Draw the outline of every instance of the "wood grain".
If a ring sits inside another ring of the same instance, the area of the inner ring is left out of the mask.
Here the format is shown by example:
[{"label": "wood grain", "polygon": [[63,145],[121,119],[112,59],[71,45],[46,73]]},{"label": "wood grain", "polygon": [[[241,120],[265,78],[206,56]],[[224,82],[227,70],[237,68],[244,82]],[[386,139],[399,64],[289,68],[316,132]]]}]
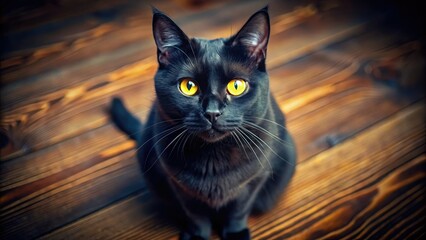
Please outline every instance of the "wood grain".
[{"label": "wood grain", "polygon": [[[83,108],[77,104],[85,100],[91,100],[91,109],[90,114],[96,112],[101,113],[96,116],[96,122],[91,121],[91,116],[85,116],[86,123],[90,125],[85,128],[71,124],[67,120],[67,130],[72,131],[71,126],[75,126],[75,131],[98,127],[106,123],[105,120],[101,121],[104,116],[99,104],[104,105],[111,94],[118,94],[124,88],[132,86],[132,90],[140,84],[145,84],[144,89],[146,85],[145,81],[151,81],[151,76],[153,76],[156,66],[154,59],[152,56],[141,61],[118,69],[110,73],[94,77],[72,87],[69,86],[64,89],[56,89],[56,91],[43,96],[36,97],[41,91],[37,92],[38,87],[34,89],[30,87],[24,89],[33,89],[31,92],[25,91],[21,93],[27,95],[32,94],[34,103],[19,107],[20,103],[7,99],[4,101],[13,103],[14,109],[3,113],[8,116],[2,123],[3,127],[16,142],[7,152],[3,151],[3,158],[10,158],[23,153],[39,149],[47,144],[51,144],[74,135],[78,135],[79,132],[69,133],[66,131],[62,131],[63,136],[59,135],[51,136],[44,136],[43,139],[50,139],[49,143],[35,139],[31,142],[23,142],[22,138],[31,139],[28,135],[39,135],[34,133],[27,133],[27,131],[35,128],[35,126],[49,124],[55,125],[55,121],[65,122],[58,119],[53,122],[48,120],[40,121],[40,116],[47,120],[46,114],[58,115],[58,108],[61,112],[61,116],[65,117],[68,115],[62,111],[71,108],[70,114],[77,107],[80,111],[86,109],[87,105]],[[281,50],[284,54],[288,52],[293,48],[296,48],[296,52],[300,52],[297,47],[299,47],[300,39],[293,39],[288,44],[286,48]],[[139,96],[146,96],[143,100],[152,98],[152,89],[148,92],[138,92]],[[56,133],[55,126],[45,126]],[[306,29],[306,34],[310,33],[310,29]],[[352,67],[353,72],[357,70],[357,68]],[[39,129],[43,132],[49,133],[43,129]],[[309,35],[305,39],[312,39]],[[324,42],[321,38],[317,41]],[[15,98],[20,93],[16,92]],[[63,130],[63,125],[58,127]],[[59,84],[49,83],[57,86]],[[329,26],[333,26],[330,21]],[[136,100],[129,103],[137,102]]]},{"label": "wood grain", "polygon": [[[371,85],[368,79],[356,76],[341,73],[347,71],[349,64],[341,60],[342,69],[336,68],[323,74],[316,74],[320,69],[324,70],[326,66],[336,66],[335,59],[330,59],[330,54],[320,52],[307,57],[304,61],[292,63],[284,67],[293,71],[294,75],[287,75],[286,80],[289,84],[289,95],[294,98],[278,98],[283,108],[288,112],[290,129],[295,135],[298,148],[300,162],[351,137],[369,126],[404,107],[412,101],[406,98],[402,103],[400,98],[392,100],[393,89],[383,88],[377,88]],[[74,213],[58,207],[63,205],[63,198],[54,198],[57,194],[68,189],[73,192],[73,196],[82,199],[86,199],[90,193],[79,185],[74,185],[75,177],[85,173],[87,168],[96,168],[100,165],[115,163],[115,159],[105,158],[103,152],[109,152],[119,147],[121,152],[132,152],[133,146],[123,142],[125,138],[109,125],[107,125],[61,143],[19,158],[5,162],[4,166],[7,170],[2,180],[2,201],[5,211],[6,226],[10,225],[7,221],[31,213],[35,214],[39,211],[38,207],[33,208],[33,204],[38,203],[45,205],[52,206],[56,218],[70,221],[91,212],[96,205],[91,205],[84,201],[74,203],[73,208],[79,210]],[[96,120],[100,116],[106,121],[105,111],[97,112],[83,101],[78,107],[69,110],[70,114],[79,112],[79,116],[67,119],[67,123],[75,121],[76,125],[80,124],[79,131],[84,132],[82,122],[89,120],[91,115]],[[97,207],[101,208],[106,205],[130,192],[124,192],[112,199],[105,196],[112,196],[121,190],[122,185],[118,184],[104,190],[105,194],[109,194],[98,198]],[[143,85],[139,88],[131,88],[127,91],[120,93],[131,102],[140,104],[140,92],[152,93],[152,88]],[[61,124],[56,130],[51,123],[48,129],[42,126],[38,129],[40,133],[46,134],[50,132],[55,135],[64,124],[64,114],[51,119]],[[102,181],[115,175],[115,168],[107,168],[101,175],[89,175],[93,182]],[[312,74],[298,70],[307,64],[319,63],[318,67],[312,66]],[[131,160],[121,171],[133,171],[137,168],[135,160]],[[137,175],[132,174],[122,176],[121,182],[136,182]],[[58,161],[57,147],[71,150]],[[295,105],[290,102],[298,102],[298,98],[311,99],[296,107],[287,108]],[[124,75],[136,74],[125,69],[113,77],[118,78]],[[43,168],[37,169],[31,168],[32,159],[36,159]],[[27,227],[31,225],[36,226],[30,221],[24,222],[18,226]],[[134,184],[128,187],[134,191],[139,190],[141,186]],[[50,220],[39,221],[41,225],[52,224]],[[144,105],[139,105],[142,112],[148,107],[148,102]],[[332,91],[321,90],[322,95],[317,95],[318,89],[332,89]],[[10,229],[20,233],[20,228],[16,227]],[[322,76],[318,78],[310,78],[311,74]],[[303,88],[300,84],[304,84],[304,91],[293,91]],[[364,111],[374,106],[375,111]],[[88,151],[79,151],[86,146]],[[352,121],[350,125],[345,125],[347,121]],[[273,69],[271,77],[275,79]],[[336,130],[336,125],[342,126]],[[341,113],[336,117],[335,112]],[[35,236],[40,232],[34,232]]]},{"label": "wood grain", "polygon": [[[425,155],[415,157],[423,153],[425,123],[421,120],[426,111],[422,104],[416,104],[355,137],[298,165],[298,169],[285,197],[273,212],[263,216],[250,218],[250,223],[254,239],[281,239],[292,236],[296,239],[316,239],[329,235],[338,239],[350,233],[356,238],[372,234],[376,228],[371,229],[367,223],[383,213],[392,215],[396,205],[401,208],[413,204],[414,209],[422,207],[421,202],[423,198],[421,184],[426,176],[424,170],[426,160]],[[154,218],[151,205],[143,204],[148,197],[145,192],[118,203],[45,236],[44,239],[59,239],[63,237],[76,238],[85,238],[96,235],[96,239],[133,238],[168,239],[176,235],[176,229]],[[399,205],[399,201],[405,201],[405,205]],[[363,149],[356,152],[352,149]],[[384,225],[385,221],[379,221]],[[111,218],[106,216],[116,216]]]},{"label": "wood grain", "polygon": [[[146,55],[155,53],[154,44],[151,38],[151,20],[152,16],[150,4],[136,3],[119,8],[115,8],[113,12],[108,12],[112,19],[105,19],[90,15],[83,21],[87,24],[82,25],[78,22],[71,24],[70,29],[57,29],[58,33],[50,31],[48,36],[37,36],[33,39],[24,39],[29,42],[22,43],[27,49],[21,49],[1,63],[5,68],[2,82],[9,83],[18,80],[30,80],[35,74],[39,78],[57,76],[58,70],[65,69],[69,70],[78,66],[84,66],[88,72],[90,66],[99,68],[104,64],[109,64],[111,69],[131,63]],[[210,14],[225,3],[215,4],[189,18],[172,2],[159,2],[154,5],[172,16],[185,31],[187,25],[191,24],[190,31],[186,32],[192,36],[196,35],[202,38],[206,27],[213,28],[208,37],[218,37],[212,36],[212,32],[226,36],[230,35],[229,26],[234,24],[242,25],[242,19],[232,13],[238,10],[242,14],[250,15],[253,9],[262,7],[257,1],[246,1],[244,5],[241,1],[234,3],[226,3],[227,7],[215,15],[221,22],[212,22],[203,16]],[[288,28],[291,23],[295,24],[304,20],[310,16],[305,13],[297,11],[301,17],[297,18],[290,14],[283,14],[287,19],[294,19],[285,25],[277,21],[280,31]],[[54,62],[58,68],[56,72],[52,72],[49,66]],[[100,58],[98,52],[109,57]],[[114,62],[105,61],[105,59],[114,60]],[[83,74],[76,71],[74,74]],[[29,49],[28,46],[36,45]]]},{"label": "wood grain", "polygon": [[[300,142],[299,146],[306,146],[300,150],[301,160],[306,159],[306,156],[312,155],[321,150],[328,147],[329,138],[335,138],[342,141],[345,135],[349,137],[351,132],[355,132],[358,130],[347,130],[347,132],[335,133],[324,136],[325,133],[330,133],[331,128],[335,126],[323,124],[329,120],[326,116],[334,117],[333,112],[339,111],[343,113],[343,109],[348,106],[354,110],[346,115],[342,114],[336,121],[340,121],[344,122],[353,117],[353,113],[362,112],[366,107],[373,104],[377,107],[381,107],[380,116],[374,115],[375,111],[371,112],[372,116],[367,114],[357,118],[361,129],[367,127],[370,122],[380,121],[380,117],[384,117],[384,111],[389,111],[389,114],[404,106],[384,100],[391,92],[385,88],[379,91],[371,87],[367,79],[353,78],[350,79],[340,78],[341,72],[337,72],[329,71],[331,77],[325,76],[326,82],[320,78],[312,79],[304,74],[293,76],[287,76],[286,83],[291,83],[296,82],[300,84],[300,78],[309,79],[309,82],[303,81],[307,87],[301,96],[305,99],[309,99],[314,103],[306,102],[296,109],[291,102],[300,102],[299,97],[287,99],[283,100],[282,106],[289,114],[290,126],[299,137],[295,139]],[[110,146],[117,143],[117,133],[112,127],[102,128],[102,130],[95,130],[94,132],[86,134],[79,138],[66,141],[71,143],[77,141],[83,143],[78,145],[70,145],[78,148],[85,145],[102,147],[104,145],[99,142],[95,141],[95,136]],[[22,168],[22,161],[27,162],[23,159],[30,159],[36,156],[50,156],[45,150],[36,154],[30,154],[21,160],[9,161],[3,165],[8,171],[3,179],[4,186],[11,184],[8,179],[20,180],[16,175],[27,176],[32,176],[31,172],[25,172],[27,168]],[[307,58],[305,62],[294,64],[290,64],[287,69],[297,70],[305,64],[319,62],[323,63],[316,67],[312,67],[312,69],[324,69],[327,65],[323,64],[327,59],[321,58],[322,54],[317,54],[320,55],[312,58]],[[107,120],[104,111],[98,112],[91,110],[86,112],[84,106],[80,105],[78,109],[73,109],[70,113],[80,110],[80,116],[74,121],[79,122],[83,119],[88,120],[91,114],[95,113],[98,120],[99,116]],[[314,123],[309,129],[298,127],[306,125],[303,120],[297,121],[297,119],[306,115],[307,118],[318,119],[323,122]],[[134,92],[124,92],[123,94],[130,103],[135,102],[140,99],[139,92],[143,90],[138,90]],[[39,163],[44,166],[49,166],[54,160],[48,157],[43,157],[45,161]],[[41,128],[40,131],[47,135],[50,131],[54,134],[59,131],[52,130]],[[65,114],[52,120],[64,124],[63,117]],[[143,85],[140,87],[145,89],[145,97],[152,89]],[[65,149],[69,148],[75,151],[72,147],[68,147],[68,144],[62,143],[61,147]],[[313,142],[313,151],[309,151],[309,144]],[[318,96],[314,94],[320,89],[322,94]],[[48,152],[55,152],[57,148],[53,147]],[[321,88],[316,87],[317,83],[324,84]],[[323,115],[322,119],[314,116],[319,114]],[[149,106],[148,103],[145,105],[141,105],[141,109]],[[355,123],[347,127],[357,127]],[[69,155],[74,157],[74,152],[71,151]],[[324,126],[325,128],[317,128],[318,125]],[[65,122],[69,123],[73,120],[69,119]],[[86,135],[91,136],[89,142]],[[326,91],[323,89],[332,89],[332,91]],[[304,132],[311,132],[311,134],[304,134]],[[276,80],[272,82],[273,88]],[[330,66],[335,62],[329,62]],[[108,135],[113,137],[106,139]],[[85,155],[81,159],[89,157]],[[405,104],[411,102],[407,100]],[[52,129],[52,124],[48,127]],[[355,111],[356,107],[360,109]],[[63,165],[67,166],[67,164],[61,163]],[[290,87],[289,91],[293,91]],[[306,90],[308,88],[314,90]],[[315,70],[313,74],[317,73]],[[82,127],[80,124],[80,131]]]},{"label": "wood grain", "polygon": [[[6,43],[1,60],[1,137],[7,139],[0,149],[0,239],[177,239],[177,230],[158,211],[142,180],[135,157],[135,145],[113,126],[108,117],[108,105],[112,96],[121,96],[133,112],[144,120],[154,98],[152,77],[156,70],[155,49],[150,31],[151,11],[148,5],[132,1],[120,0],[95,1],[81,11],[76,5],[81,1],[46,1],[9,12],[1,21],[8,25],[1,43]],[[391,17],[387,11],[368,11],[352,1],[308,2],[291,1],[284,3],[275,0],[270,3],[272,33],[268,51],[268,62],[271,90],[287,117],[288,127],[295,139],[299,158],[297,173],[288,191],[273,212],[249,219],[254,239],[417,239],[423,234],[425,155],[424,93],[420,91],[424,81],[426,63],[421,38],[384,27]],[[230,2],[226,0],[196,6],[188,1],[156,1],[155,6],[168,13],[189,35],[210,38],[234,34],[250,14],[265,4],[255,0]],[[15,18],[16,28],[10,27]]]}]

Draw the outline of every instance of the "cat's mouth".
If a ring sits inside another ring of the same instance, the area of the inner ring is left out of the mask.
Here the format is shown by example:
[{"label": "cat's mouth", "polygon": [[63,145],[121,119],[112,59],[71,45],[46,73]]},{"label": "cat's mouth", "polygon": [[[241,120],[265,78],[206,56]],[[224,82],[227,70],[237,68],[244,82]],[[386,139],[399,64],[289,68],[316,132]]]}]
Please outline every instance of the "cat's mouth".
[{"label": "cat's mouth", "polygon": [[200,133],[199,136],[204,140],[211,143],[219,141],[223,139],[229,135],[229,132],[225,131],[223,131],[213,126],[211,128],[207,130]]}]

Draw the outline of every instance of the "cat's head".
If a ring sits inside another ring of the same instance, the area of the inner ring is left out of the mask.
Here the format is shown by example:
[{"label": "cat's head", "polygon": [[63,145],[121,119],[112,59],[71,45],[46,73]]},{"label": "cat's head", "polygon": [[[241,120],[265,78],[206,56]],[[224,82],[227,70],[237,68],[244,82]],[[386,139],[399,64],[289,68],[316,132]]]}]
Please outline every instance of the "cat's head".
[{"label": "cat's head", "polygon": [[168,17],[154,8],[153,31],[155,42],[157,46],[157,56],[159,67],[155,77],[155,86],[160,114],[165,118],[182,124],[186,129],[208,142],[214,142],[219,141],[230,135],[230,133],[243,125],[244,121],[252,121],[257,118],[264,116],[269,104],[269,81],[265,66],[265,61],[270,30],[269,16],[267,8],[263,8],[251,16],[238,33],[231,37],[209,40],[190,38]]}]

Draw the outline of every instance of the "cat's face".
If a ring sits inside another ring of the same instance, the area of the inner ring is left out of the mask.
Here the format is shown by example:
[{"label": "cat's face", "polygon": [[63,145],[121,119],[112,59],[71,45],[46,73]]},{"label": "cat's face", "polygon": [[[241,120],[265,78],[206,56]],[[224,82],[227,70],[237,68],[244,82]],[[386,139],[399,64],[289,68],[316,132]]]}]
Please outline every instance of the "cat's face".
[{"label": "cat's face", "polygon": [[230,135],[230,133],[243,125],[244,121],[253,121],[265,114],[269,99],[269,82],[265,67],[266,48],[269,36],[269,17],[266,9],[262,9],[253,15],[238,33],[230,38],[209,40],[197,39],[189,39],[172,20],[160,12],[154,10],[153,25],[154,38],[157,45],[159,68],[155,77],[155,86],[160,112],[164,118],[180,123],[190,132],[209,142],[219,141]]}]

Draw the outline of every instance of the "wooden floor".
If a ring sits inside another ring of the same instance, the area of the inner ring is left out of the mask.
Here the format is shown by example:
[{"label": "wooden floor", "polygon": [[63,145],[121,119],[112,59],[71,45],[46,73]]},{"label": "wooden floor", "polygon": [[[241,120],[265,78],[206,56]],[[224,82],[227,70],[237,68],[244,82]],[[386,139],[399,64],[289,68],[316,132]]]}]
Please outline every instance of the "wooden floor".
[{"label": "wooden floor", "polygon": [[[46,0],[42,1],[13,1],[2,3],[1,114],[1,206],[0,239],[177,239],[177,229],[156,211],[138,170],[133,142],[129,140],[112,125],[106,111],[112,95],[121,95],[131,110],[144,120],[154,96],[153,75],[156,70],[155,47],[151,32],[151,10],[148,2],[119,0],[90,1]],[[267,61],[273,93],[288,117],[288,126],[296,141],[299,155],[297,172],[285,196],[270,214],[249,218],[253,239],[421,239],[425,234],[425,108],[423,91],[426,65],[424,36],[405,25],[413,16],[404,15],[392,8],[379,8],[374,4],[362,6],[346,1],[290,1],[270,0],[272,30]],[[251,14],[266,4],[258,1],[217,1],[206,5],[201,1],[176,0],[150,2],[169,15],[190,35],[208,38],[226,37],[236,32]]]}]

